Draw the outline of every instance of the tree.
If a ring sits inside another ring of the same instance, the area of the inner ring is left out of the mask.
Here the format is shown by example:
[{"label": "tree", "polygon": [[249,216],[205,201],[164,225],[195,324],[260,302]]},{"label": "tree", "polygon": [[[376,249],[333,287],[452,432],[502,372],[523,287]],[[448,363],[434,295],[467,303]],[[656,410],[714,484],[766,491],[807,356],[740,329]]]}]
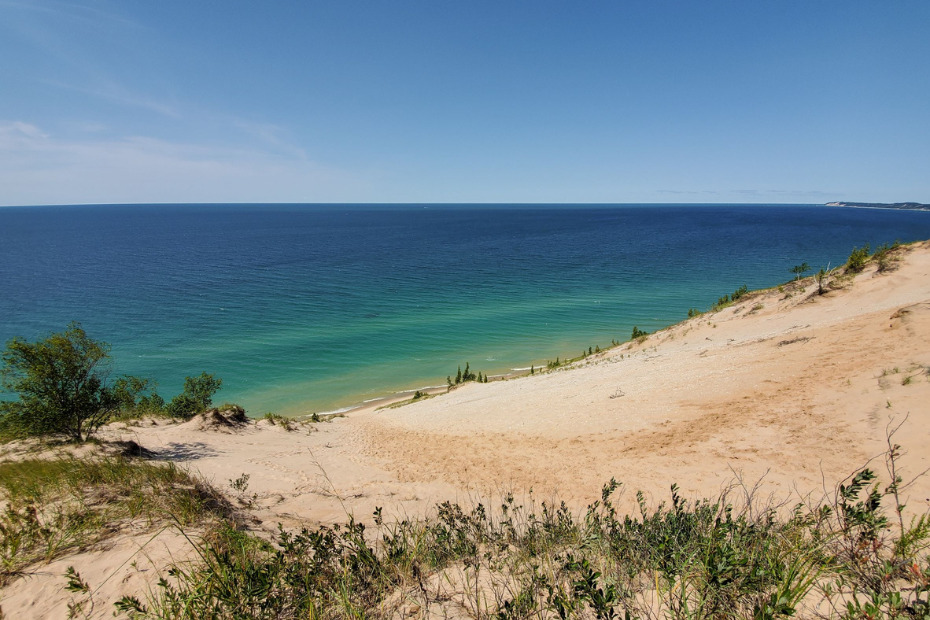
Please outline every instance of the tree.
[{"label": "tree", "polygon": [[169,414],[178,417],[190,417],[206,410],[212,405],[212,396],[221,388],[222,380],[203,371],[199,377],[186,377],[183,392],[173,398],[168,407]]},{"label": "tree", "polygon": [[45,339],[32,343],[16,338],[9,341],[2,356],[2,387],[5,392],[17,394],[20,400],[0,402],[3,422],[21,432],[31,435],[64,435],[78,442],[86,440],[123,405],[133,402],[147,382],[125,376],[112,385],[107,383],[109,372],[109,344],[90,339],[78,323],[72,322],[65,331],[52,334]]},{"label": "tree", "polygon": [[807,262],[803,262],[802,264],[792,267],[790,271],[796,275],[796,279],[799,280],[802,275],[807,272],[811,270],[811,268]]},{"label": "tree", "polygon": [[822,267],[820,269],[814,276],[816,282],[818,286],[818,295],[823,295],[827,292],[826,287],[831,270],[829,264],[826,268]]},{"label": "tree", "polygon": [[146,414],[164,414],[165,401],[155,390],[155,382],[150,380],[132,376],[121,376],[113,383],[113,391],[118,401],[118,410],[123,414],[129,413],[136,417],[140,417]]},{"label": "tree", "polygon": [[846,265],[846,272],[858,273],[864,270],[866,264],[870,256],[870,248],[869,244],[866,244],[861,248],[854,247],[850,255]]}]

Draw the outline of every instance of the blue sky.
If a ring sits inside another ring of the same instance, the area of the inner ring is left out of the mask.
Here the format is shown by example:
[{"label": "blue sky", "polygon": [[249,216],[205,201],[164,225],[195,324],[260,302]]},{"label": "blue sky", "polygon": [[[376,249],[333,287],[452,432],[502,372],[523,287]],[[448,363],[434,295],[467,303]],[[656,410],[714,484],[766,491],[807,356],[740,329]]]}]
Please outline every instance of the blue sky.
[{"label": "blue sky", "polygon": [[92,1],[0,0],[0,204],[163,202],[723,202],[930,201],[930,1],[645,1],[639,2],[497,1],[240,1],[110,0]]}]

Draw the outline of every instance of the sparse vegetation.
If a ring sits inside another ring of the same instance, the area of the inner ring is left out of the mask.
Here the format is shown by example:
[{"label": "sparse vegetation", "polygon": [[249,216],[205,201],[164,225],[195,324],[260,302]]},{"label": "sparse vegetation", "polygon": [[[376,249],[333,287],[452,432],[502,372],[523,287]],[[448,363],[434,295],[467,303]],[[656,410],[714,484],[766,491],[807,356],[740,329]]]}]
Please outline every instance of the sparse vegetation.
[{"label": "sparse vegetation", "polygon": [[882,273],[893,270],[898,259],[895,255],[894,251],[898,249],[902,245],[896,240],[890,247],[887,243],[878,247],[871,258],[876,262],[878,272]]},{"label": "sparse vegetation", "polygon": [[279,532],[272,542],[220,524],[197,544],[201,563],[173,568],[148,601],[124,600],[116,605],[123,612],[149,618],[310,618],[442,616],[454,610],[479,618],[788,618],[815,607],[831,618],[923,618],[930,614],[930,563],[927,558],[930,524],[926,513],[905,521],[901,496],[904,486],[897,468],[901,448],[889,441],[888,484],[881,485],[875,472],[864,468],[839,486],[835,501],[811,507],[766,505],[750,494],[743,502],[733,502],[726,493],[713,500],[685,501],[673,484],[670,503],[650,509],[638,494],[639,514],[620,514],[614,502],[621,485],[612,480],[579,517],[564,505],[521,506],[508,494],[496,509],[444,502],[425,519],[388,522],[377,508],[368,526],[350,517],[346,524]]},{"label": "sparse vegetation", "polygon": [[731,294],[728,294],[718,298],[717,302],[712,306],[711,310],[716,311],[720,310],[734,303],[744,296],[749,292],[747,285],[742,285]]},{"label": "sparse vegetation", "polygon": [[25,460],[0,464],[0,496],[6,507],[0,518],[0,585],[29,565],[41,561],[46,562],[71,550],[82,548],[118,533],[121,525],[130,522],[151,527],[172,522],[186,527],[209,517],[230,517],[229,510],[221,495],[206,483],[189,475],[171,464],[154,464],[139,460],[120,457],[70,458]]},{"label": "sparse vegetation", "polygon": [[[291,431],[295,429],[295,421],[292,419],[282,415],[271,412],[268,412],[261,418],[267,421],[272,425],[276,425],[280,426],[286,430]],[[225,410],[226,406],[220,408]]]},{"label": "sparse vegetation", "polygon": [[862,248],[858,248],[854,247],[846,263],[846,271],[850,273],[858,273],[862,271],[867,263],[870,256],[870,248],[869,244],[865,244]]},{"label": "sparse vegetation", "polygon": [[480,372],[476,373],[470,369],[470,365],[467,361],[464,373],[460,366],[453,382],[451,376],[447,377],[447,383],[449,388],[459,385],[466,382],[488,383],[488,377]]},{"label": "sparse vegetation", "polygon": [[818,295],[824,295],[827,291],[828,278],[829,278],[832,272],[828,264],[827,268],[821,267],[815,275],[814,278],[817,285],[817,291]]},{"label": "sparse vegetation", "polygon": [[800,280],[803,274],[811,270],[810,266],[806,261],[801,264],[795,266],[791,268],[790,272],[796,275],[796,280]]}]

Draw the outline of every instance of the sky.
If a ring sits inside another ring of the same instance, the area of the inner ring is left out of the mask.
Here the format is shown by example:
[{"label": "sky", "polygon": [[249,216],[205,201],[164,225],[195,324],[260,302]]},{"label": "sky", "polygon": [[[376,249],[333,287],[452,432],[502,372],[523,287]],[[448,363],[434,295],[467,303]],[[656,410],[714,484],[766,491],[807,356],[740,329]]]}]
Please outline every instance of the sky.
[{"label": "sky", "polygon": [[829,201],[930,201],[930,1],[861,1],[645,0],[641,1],[409,0],[268,1],[210,0],[0,0],[0,205],[107,203],[267,202],[823,203]]}]

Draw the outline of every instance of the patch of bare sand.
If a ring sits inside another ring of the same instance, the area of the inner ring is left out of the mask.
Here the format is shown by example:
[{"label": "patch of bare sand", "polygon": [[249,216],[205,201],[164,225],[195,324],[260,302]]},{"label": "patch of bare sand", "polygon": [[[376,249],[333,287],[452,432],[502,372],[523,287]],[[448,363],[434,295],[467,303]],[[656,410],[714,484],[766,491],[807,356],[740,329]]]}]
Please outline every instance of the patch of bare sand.
[{"label": "patch of bare sand", "polygon": [[[441,500],[469,501],[511,491],[521,496],[531,490],[537,500],[563,499],[579,510],[599,495],[600,486],[613,477],[656,501],[668,498],[668,486],[677,482],[686,496],[713,496],[740,475],[751,485],[761,478],[763,494],[823,497],[841,479],[885,449],[886,427],[907,420],[895,438],[908,451],[902,466],[913,475],[930,467],[930,242],[907,251],[893,273],[878,273],[872,268],[819,297],[811,278],[778,290],[755,293],[729,308],[702,316],[560,370],[514,380],[468,385],[447,394],[394,409],[362,409],[328,422],[284,428],[261,420],[220,432],[201,421],[111,425],[102,435],[107,440],[136,441],[161,459],[193,470],[248,508],[254,529],[264,530],[344,520],[349,512],[366,519],[377,505],[387,515],[419,515]],[[136,540],[115,539],[112,550],[91,550],[48,564],[3,589],[1,604],[8,617],[51,617],[69,595],[62,592],[64,568],[73,564],[93,587],[103,582],[92,617],[110,617],[113,600],[124,594],[143,594],[157,579],[155,570],[138,571],[113,551],[123,543],[126,557],[152,556],[158,565],[189,552],[168,529],[139,551]],[[930,485],[925,477],[909,489],[911,509],[927,508]],[[236,492],[229,483],[247,474],[246,490]]]},{"label": "patch of bare sand", "polygon": [[[926,244],[909,252],[893,273],[878,273],[872,268],[819,297],[811,278],[782,292],[775,290],[754,294],[733,306],[666,329],[641,343],[626,345],[583,365],[514,381],[467,386],[448,395],[394,410],[359,415],[353,420],[368,438],[364,452],[379,459],[406,484],[440,481],[475,492],[506,488],[534,490],[543,498],[556,495],[579,506],[595,498],[602,484],[613,477],[658,499],[667,497],[669,485],[676,481],[687,495],[712,495],[740,474],[750,482],[763,478],[769,492],[821,496],[854,469],[884,451],[887,426],[908,419],[896,438],[909,451],[903,466],[914,475],[930,466],[930,385],[926,371],[930,366],[930,253]],[[924,479],[911,489],[916,501],[926,507],[930,489]]]}]

